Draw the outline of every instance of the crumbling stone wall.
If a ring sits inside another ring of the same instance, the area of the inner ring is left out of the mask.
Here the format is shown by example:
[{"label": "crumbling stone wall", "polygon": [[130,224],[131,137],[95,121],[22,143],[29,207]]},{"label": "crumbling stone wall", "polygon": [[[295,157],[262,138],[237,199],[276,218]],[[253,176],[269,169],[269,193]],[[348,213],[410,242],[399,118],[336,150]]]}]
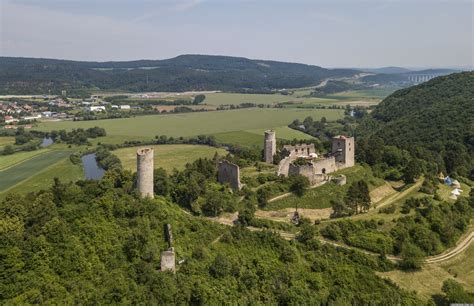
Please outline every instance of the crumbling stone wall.
[{"label": "crumbling stone wall", "polygon": [[346,184],[347,183],[347,179],[346,176],[341,174],[341,175],[336,176],[331,180],[337,185],[342,186]]},{"label": "crumbling stone wall", "polygon": [[276,153],[276,136],[275,131],[271,130],[268,130],[264,132],[264,161],[267,163],[273,163],[273,157]]},{"label": "crumbling stone wall", "polygon": [[137,186],[141,197],[145,197],[154,198],[154,153],[153,148],[142,148],[137,151]]},{"label": "crumbling stone wall", "polygon": [[317,174],[328,174],[337,171],[338,169],[335,158],[336,157],[332,156],[331,157],[319,160],[317,160],[313,162],[314,172]]},{"label": "crumbling stone wall", "polygon": [[164,250],[161,254],[161,271],[172,271],[174,274],[176,270],[175,261],[175,252],[173,247],[165,251]]},{"label": "crumbling stone wall", "polygon": [[291,145],[287,145],[283,146],[283,148],[281,152],[281,157],[283,158],[289,156],[295,157],[302,156],[310,156],[310,154],[314,154],[316,153],[314,144],[298,144],[293,146]]},{"label": "crumbling stone wall", "polygon": [[310,183],[311,184],[315,184],[315,175],[314,168],[312,163],[310,163],[303,165],[296,165],[292,163],[289,166],[288,176],[297,175],[301,175],[307,177]]},{"label": "crumbling stone wall", "polygon": [[233,190],[240,190],[242,186],[242,185],[240,181],[240,171],[239,166],[230,162],[226,160],[224,160],[219,163],[218,172],[218,181],[223,184],[229,184]]}]

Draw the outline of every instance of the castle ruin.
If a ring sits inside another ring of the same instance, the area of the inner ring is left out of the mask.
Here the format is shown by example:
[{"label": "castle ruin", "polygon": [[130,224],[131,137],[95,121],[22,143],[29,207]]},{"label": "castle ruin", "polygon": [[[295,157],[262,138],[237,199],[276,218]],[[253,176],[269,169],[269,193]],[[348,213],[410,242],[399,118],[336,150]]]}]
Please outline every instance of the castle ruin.
[{"label": "castle ruin", "polygon": [[222,160],[224,161],[219,162],[218,173],[218,179],[219,183],[224,184],[229,184],[233,190],[240,190],[242,186],[241,182],[240,181],[240,171],[239,166],[226,160]]},{"label": "castle ruin", "polygon": [[142,198],[154,198],[154,153],[153,148],[142,148],[137,150],[137,185],[139,193]]},{"label": "castle ruin", "polygon": [[167,250],[162,252],[161,253],[161,259],[160,270],[163,271],[170,271],[174,273],[176,272],[175,258],[175,254],[174,247],[172,247]]},{"label": "castle ruin", "polygon": [[275,131],[271,130],[268,130],[264,132],[264,161],[267,163],[273,163],[273,158],[276,153],[276,140]]},{"label": "castle ruin", "polygon": [[[312,185],[325,180],[329,179],[328,174],[344,168],[355,166],[354,152],[355,148],[353,137],[348,137],[340,135],[332,138],[331,153],[327,156],[323,158],[318,158],[313,145],[304,144],[295,146],[284,146],[281,152],[281,160],[278,169],[278,175],[282,175],[286,176],[293,175],[302,175],[308,178]],[[304,158],[307,162],[303,164],[295,164],[294,161],[299,158]],[[345,180],[341,178],[338,184],[344,184]]]}]

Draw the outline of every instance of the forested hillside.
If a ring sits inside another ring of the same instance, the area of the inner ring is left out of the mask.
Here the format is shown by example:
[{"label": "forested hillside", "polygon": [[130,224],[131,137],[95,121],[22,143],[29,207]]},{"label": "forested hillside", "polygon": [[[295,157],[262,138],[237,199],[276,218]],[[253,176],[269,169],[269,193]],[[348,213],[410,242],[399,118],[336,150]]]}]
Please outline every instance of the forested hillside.
[{"label": "forested hillside", "polygon": [[324,79],[330,77],[342,77],[355,75],[359,71],[344,69],[325,69],[317,66],[273,61],[258,60],[236,57],[200,55],[183,55],[171,59],[163,60],[146,60],[122,62],[87,62],[47,59],[0,57],[0,94],[60,94],[62,90],[67,90],[69,94],[86,94],[96,90],[120,90],[136,92],[145,91],[169,91],[214,90],[264,92],[274,89],[293,88],[315,85]]},{"label": "forested hillside", "polygon": [[399,148],[408,150],[414,157],[432,162],[438,166],[440,171],[447,173],[473,177],[474,147],[474,72],[464,72],[436,78],[420,85],[397,91],[385,99],[377,106],[368,119],[363,122],[359,129],[359,134],[363,139],[371,138],[372,147],[368,146],[367,150],[377,150],[375,144],[381,142],[376,139],[381,139],[385,145],[393,145]]},{"label": "forested hillside", "polygon": [[[48,190],[26,196],[10,195],[0,206],[0,304],[7,304],[194,304],[278,304],[343,305],[348,304],[421,305],[414,293],[406,292],[389,281],[376,276],[375,271],[385,271],[394,267],[385,259],[319,244],[311,227],[306,228],[298,241],[289,242],[270,232],[253,232],[238,226],[233,228],[212,223],[202,218],[186,214],[176,205],[161,197],[155,200],[140,200],[133,190],[133,178],[130,173],[114,170],[107,173],[101,181],[84,181],[73,184],[64,184],[58,181]],[[178,265],[176,275],[160,271],[160,252],[168,248],[163,228],[169,223],[172,227]]]}]

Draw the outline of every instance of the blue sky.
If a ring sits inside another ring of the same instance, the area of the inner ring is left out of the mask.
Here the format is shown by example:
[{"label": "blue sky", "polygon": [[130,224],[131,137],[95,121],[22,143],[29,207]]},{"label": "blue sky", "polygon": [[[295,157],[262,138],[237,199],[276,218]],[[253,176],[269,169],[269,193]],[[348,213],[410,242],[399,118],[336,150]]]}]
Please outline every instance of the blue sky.
[{"label": "blue sky", "polygon": [[380,0],[376,1],[340,0],[291,1],[275,0],[179,0],[175,1],[145,0],[0,0],[0,55],[74,59],[79,60],[121,60],[170,58],[182,54],[216,54],[307,63],[328,67],[372,67],[387,66],[424,67],[472,67],[474,59],[473,34],[473,0]]}]

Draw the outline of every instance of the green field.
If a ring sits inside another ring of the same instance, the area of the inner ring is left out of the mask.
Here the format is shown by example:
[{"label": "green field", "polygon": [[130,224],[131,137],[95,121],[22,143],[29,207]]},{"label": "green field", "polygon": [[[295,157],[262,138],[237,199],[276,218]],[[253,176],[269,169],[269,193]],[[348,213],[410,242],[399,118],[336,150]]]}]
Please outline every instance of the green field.
[{"label": "green field", "polygon": [[10,155],[0,156],[0,171],[4,169],[12,166],[24,161],[33,157],[50,151],[49,149],[41,149],[39,150],[32,151],[26,152],[20,152]]},{"label": "green field", "polygon": [[[272,129],[276,131],[276,137],[279,139],[292,140],[296,138],[297,139],[311,139],[315,138],[311,136],[302,132],[292,129],[287,126],[280,126],[282,127],[277,127]],[[248,132],[256,134],[260,136],[261,140],[266,129],[255,129],[251,130],[246,130],[246,132]],[[263,144],[262,140],[261,143]]]},{"label": "green field", "polygon": [[[211,147],[202,145],[184,145],[180,144],[178,145],[158,145],[152,146],[154,149],[154,167],[157,168],[161,167],[170,172],[175,168],[180,170],[184,168],[185,164],[193,161],[199,158],[212,158],[216,152],[222,156],[226,155],[228,153],[224,149]],[[136,171],[136,155],[137,147],[130,147],[116,150],[112,152],[121,160],[124,169],[134,172]]]},{"label": "green field", "polygon": [[[38,124],[37,129],[44,131],[57,130],[63,129],[70,130],[74,128],[87,128],[97,126],[105,128],[109,136],[115,137],[120,136],[124,139],[130,139],[136,137],[147,137],[151,138],[157,135],[178,136],[194,136],[202,134],[213,134],[226,132],[275,128],[288,125],[295,119],[303,119],[308,116],[312,116],[315,120],[319,120],[323,116],[330,120],[335,120],[343,117],[343,110],[321,109],[303,110],[305,109],[238,109],[240,110],[202,112],[194,113],[140,116],[131,118],[87,121],[78,121],[45,122]],[[106,143],[107,137],[100,139],[100,141]]]},{"label": "green field", "polygon": [[264,209],[267,210],[276,210],[293,207],[297,204],[299,208],[310,208],[315,209],[331,207],[331,200],[339,198],[339,199],[343,199],[351,183],[363,179],[367,181],[370,190],[384,184],[384,180],[373,177],[370,167],[357,166],[341,170],[334,173],[331,175],[343,174],[347,176],[347,184],[342,187],[330,182],[322,186],[308,190],[302,198],[299,198],[293,195],[268,204]]},{"label": "green field", "polygon": [[[250,130],[230,132],[218,133],[213,135],[218,143],[238,145],[244,147],[263,147],[263,136],[265,129],[253,129],[255,130]],[[307,134],[291,129],[286,126],[279,127],[273,128],[276,132],[277,138],[280,139],[290,140],[297,139],[312,139],[313,137]]]},{"label": "green field", "polygon": [[15,143],[15,138],[13,137],[0,137],[0,149],[4,149],[2,148],[7,145],[11,145]]},{"label": "green field", "polygon": [[205,104],[217,106],[220,105],[238,105],[242,103],[246,103],[265,104],[265,105],[282,102],[297,100],[295,97],[287,95],[277,94],[253,94],[231,93],[210,93],[206,94],[206,98],[203,103]]},{"label": "green field", "polygon": [[48,188],[52,185],[54,178],[57,177],[63,182],[76,181],[84,178],[84,173],[81,165],[76,165],[72,164],[69,158],[65,157],[43,170],[21,182],[9,189],[7,193],[0,193],[0,198],[4,197],[8,193],[24,193],[33,192]]},{"label": "green field", "polygon": [[25,180],[34,176],[48,167],[67,157],[71,153],[68,151],[62,151],[58,150],[56,151],[51,151],[31,158],[27,160],[5,169],[0,172],[0,193]]},{"label": "green field", "polygon": [[263,136],[253,133],[245,131],[236,131],[234,132],[226,132],[214,134],[213,135],[218,143],[224,144],[228,144],[237,145],[243,147],[263,147]]}]

